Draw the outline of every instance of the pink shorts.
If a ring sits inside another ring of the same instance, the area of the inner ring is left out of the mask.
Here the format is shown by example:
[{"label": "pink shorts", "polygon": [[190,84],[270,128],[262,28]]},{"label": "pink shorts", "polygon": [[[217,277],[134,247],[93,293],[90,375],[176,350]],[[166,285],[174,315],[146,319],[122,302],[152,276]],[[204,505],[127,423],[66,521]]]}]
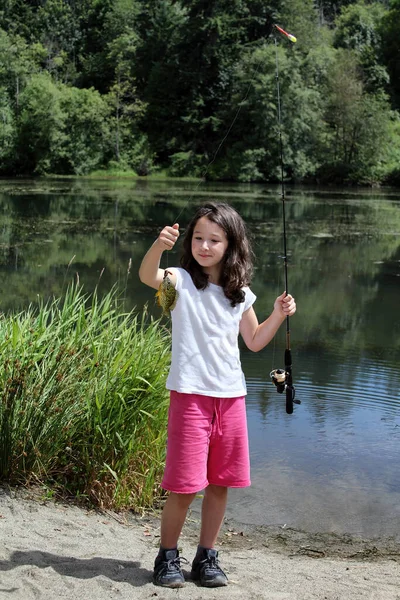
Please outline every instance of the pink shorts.
[{"label": "pink shorts", "polygon": [[246,487],[250,485],[250,469],[245,397],[231,398],[217,398],[195,394],[185,394],[171,391],[168,424],[167,455],[162,487],[167,490],[178,493],[195,493],[205,488],[210,484],[228,487]]}]

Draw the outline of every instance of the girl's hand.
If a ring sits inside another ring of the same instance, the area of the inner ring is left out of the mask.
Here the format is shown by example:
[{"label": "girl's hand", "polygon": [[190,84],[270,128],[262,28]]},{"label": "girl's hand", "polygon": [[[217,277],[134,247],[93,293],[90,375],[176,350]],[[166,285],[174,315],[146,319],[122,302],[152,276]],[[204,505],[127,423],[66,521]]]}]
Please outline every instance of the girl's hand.
[{"label": "girl's hand", "polygon": [[162,250],[171,250],[174,246],[179,236],[179,224],[177,223],[172,226],[167,226],[163,228],[156,241],[159,246]]},{"label": "girl's hand", "polygon": [[287,295],[285,291],[283,294],[276,298],[274,305],[274,310],[280,313],[282,317],[287,318],[285,317],[292,316],[296,311],[296,303],[294,298],[289,294]]}]

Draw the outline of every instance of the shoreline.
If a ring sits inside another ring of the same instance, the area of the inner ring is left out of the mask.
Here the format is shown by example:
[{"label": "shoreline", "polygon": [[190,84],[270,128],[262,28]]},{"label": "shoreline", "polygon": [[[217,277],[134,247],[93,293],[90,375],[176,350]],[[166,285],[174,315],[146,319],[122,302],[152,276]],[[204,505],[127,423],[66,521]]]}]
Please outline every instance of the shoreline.
[{"label": "shoreline", "polygon": [[[159,517],[155,514],[141,517],[133,514],[90,510],[70,504],[29,497],[29,494],[0,489],[0,527],[2,543],[0,547],[0,596],[20,600],[65,598],[73,600],[156,599],[180,598],[190,600],[222,598],[300,600],[356,600],[366,598],[377,600],[400,600],[400,544],[391,538],[364,539],[327,533],[310,534],[289,528],[264,526],[256,527],[236,523],[229,519],[223,525],[218,546],[222,567],[227,573],[230,583],[226,588],[204,589],[188,580],[184,588],[176,590],[154,586],[151,581],[153,564],[159,543]],[[198,520],[189,514],[180,541],[181,553],[190,563],[197,547]],[[183,567],[185,576],[190,572],[190,564]]]}]

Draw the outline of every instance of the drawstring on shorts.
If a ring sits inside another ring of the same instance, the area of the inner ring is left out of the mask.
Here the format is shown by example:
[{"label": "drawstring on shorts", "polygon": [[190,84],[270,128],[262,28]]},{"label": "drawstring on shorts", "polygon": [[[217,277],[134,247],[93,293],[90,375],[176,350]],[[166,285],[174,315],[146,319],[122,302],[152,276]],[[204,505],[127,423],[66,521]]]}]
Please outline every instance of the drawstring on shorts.
[{"label": "drawstring on shorts", "polygon": [[212,428],[218,436],[222,436],[223,435],[221,420],[222,422],[221,411],[221,405],[222,399],[218,398],[214,398],[214,412],[212,420]]}]

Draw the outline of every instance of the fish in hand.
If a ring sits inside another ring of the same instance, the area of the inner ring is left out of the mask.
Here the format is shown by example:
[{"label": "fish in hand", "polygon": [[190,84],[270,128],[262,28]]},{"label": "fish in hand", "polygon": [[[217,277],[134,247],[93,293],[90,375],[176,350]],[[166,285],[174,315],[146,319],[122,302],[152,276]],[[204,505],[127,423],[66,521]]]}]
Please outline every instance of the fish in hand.
[{"label": "fish in hand", "polygon": [[171,273],[167,270],[166,270],[162,281],[156,294],[156,297],[159,305],[162,309],[164,316],[170,316],[170,311],[174,309],[178,297],[178,293],[175,288],[172,282],[170,277]]}]

